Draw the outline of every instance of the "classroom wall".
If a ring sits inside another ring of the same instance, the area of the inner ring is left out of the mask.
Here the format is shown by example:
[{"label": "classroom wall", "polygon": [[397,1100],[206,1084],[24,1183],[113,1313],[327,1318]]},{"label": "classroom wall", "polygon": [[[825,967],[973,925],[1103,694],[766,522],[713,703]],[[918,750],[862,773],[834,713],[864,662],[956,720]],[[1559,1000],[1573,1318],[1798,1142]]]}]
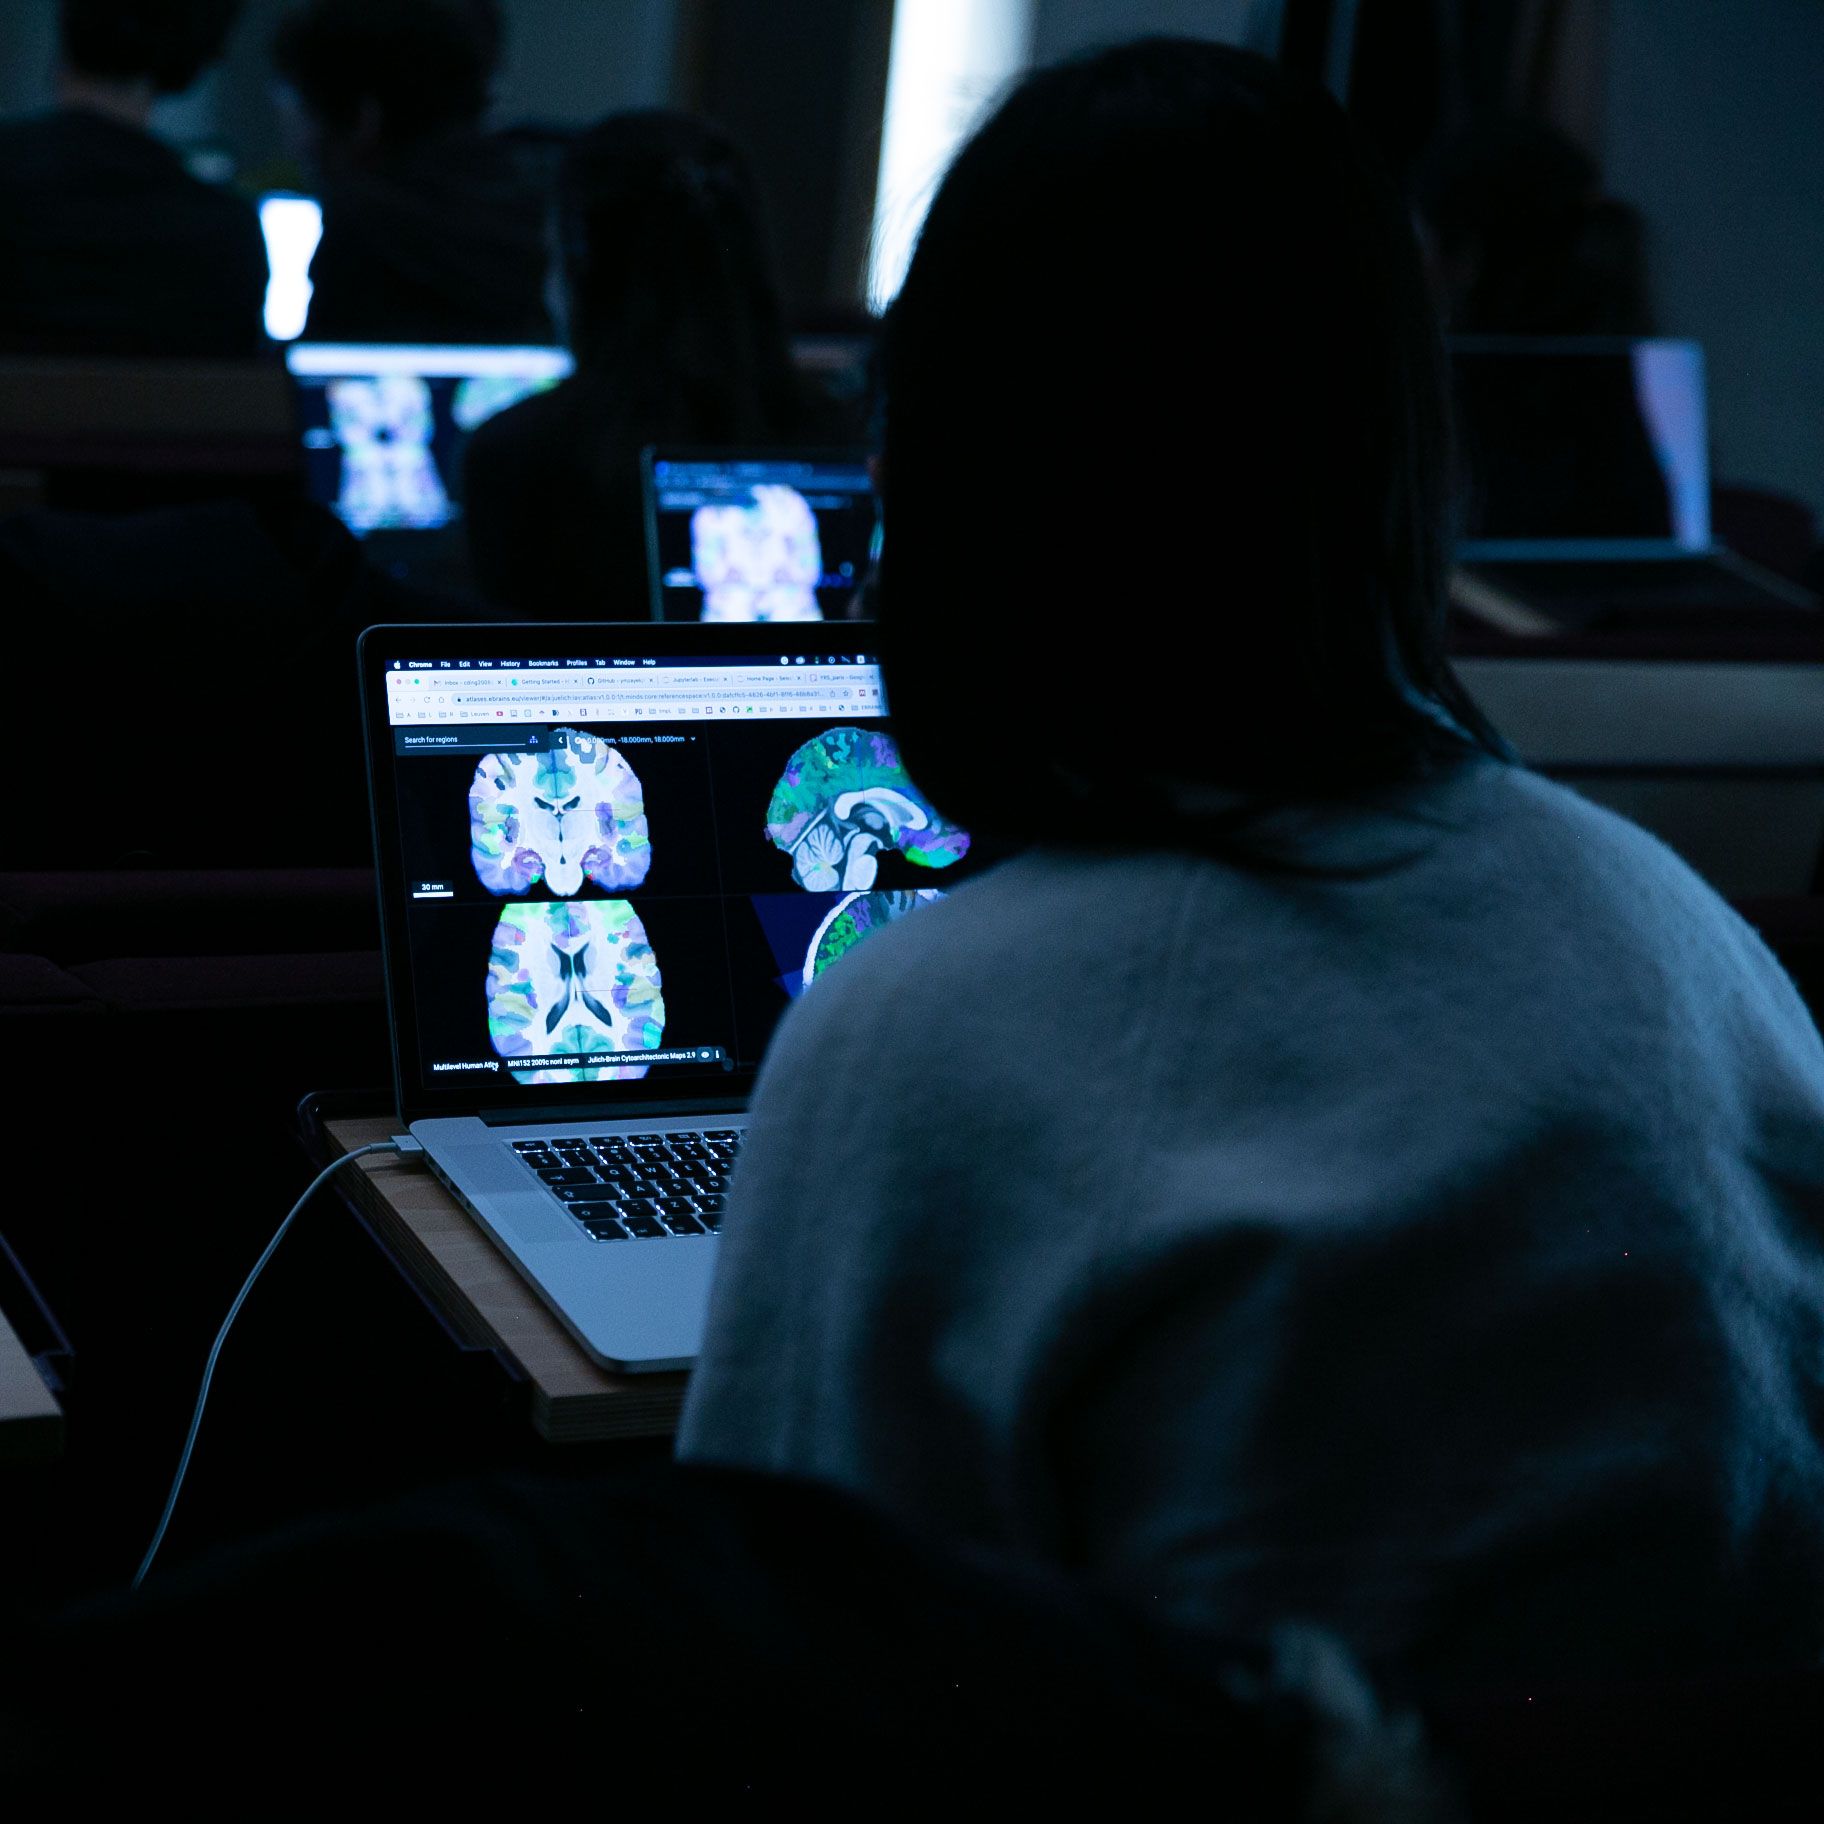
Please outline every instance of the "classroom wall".
[{"label": "classroom wall", "polygon": [[1605,155],[1610,188],[1643,210],[1650,228],[1655,293],[1664,330],[1700,339],[1708,350],[1717,479],[1796,493],[1824,517],[1824,340],[1817,328],[1824,297],[1824,3],[1802,0],[1611,0]]}]

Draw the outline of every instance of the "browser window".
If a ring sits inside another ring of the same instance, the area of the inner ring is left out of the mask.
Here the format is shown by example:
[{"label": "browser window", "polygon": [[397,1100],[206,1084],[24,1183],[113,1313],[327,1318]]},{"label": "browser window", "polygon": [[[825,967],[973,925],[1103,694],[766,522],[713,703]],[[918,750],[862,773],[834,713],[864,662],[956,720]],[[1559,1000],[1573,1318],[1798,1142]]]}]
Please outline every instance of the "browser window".
[{"label": "browser window", "polygon": [[908,778],[887,726],[883,685],[873,655],[857,652],[716,660],[507,653],[391,661],[384,678],[417,1030],[420,1087],[486,1079],[490,1096],[665,1073],[696,1075],[757,1065],[780,1012],[868,937],[937,900],[984,863],[978,848]]}]

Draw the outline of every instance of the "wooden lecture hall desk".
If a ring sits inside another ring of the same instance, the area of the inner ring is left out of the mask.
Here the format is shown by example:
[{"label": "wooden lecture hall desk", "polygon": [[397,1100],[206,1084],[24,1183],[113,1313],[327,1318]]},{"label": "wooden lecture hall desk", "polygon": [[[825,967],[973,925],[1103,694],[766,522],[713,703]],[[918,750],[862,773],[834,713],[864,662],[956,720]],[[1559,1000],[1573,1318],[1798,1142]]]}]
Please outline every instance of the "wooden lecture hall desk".
[{"label": "wooden lecture hall desk", "polygon": [[[509,1374],[524,1383],[531,1422],[544,1439],[566,1443],[667,1436],[675,1429],[687,1377],[682,1373],[628,1375],[609,1372],[591,1361],[478,1225],[449,1195],[422,1161],[373,1154],[336,1176],[329,1184],[351,1202],[400,1267],[463,1344],[495,1353]],[[326,1161],[397,1133],[397,1119],[378,1116],[326,1119],[320,1126]]]}]

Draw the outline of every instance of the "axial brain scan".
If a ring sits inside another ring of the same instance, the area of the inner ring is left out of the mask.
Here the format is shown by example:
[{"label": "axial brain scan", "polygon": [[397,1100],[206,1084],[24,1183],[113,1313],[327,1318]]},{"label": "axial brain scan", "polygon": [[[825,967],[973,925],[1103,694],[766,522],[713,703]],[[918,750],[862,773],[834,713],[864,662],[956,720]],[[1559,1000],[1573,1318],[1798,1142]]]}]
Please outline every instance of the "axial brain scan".
[{"label": "axial brain scan", "polygon": [[815,621],[823,618],[814,588],[822,572],[821,542],[814,512],[797,489],[777,483],[754,486],[752,505],[712,505],[696,508],[691,517],[692,568],[704,594],[703,621]]},{"label": "axial brain scan", "polygon": [[591,1063],[600,1054],[653,1050],[661,1043],[665,1014],[660,973],[641,920],[627,900],[613,899],[570,903],[528,902],[505,905],[493,935],[486,982],[489,1033],[494,1050],[504,1059],[574,1055],[578,1064],[512,1070],[513,1077],[522,1084],[601,1081],[645,1076],[645,1063]]},{"label": "axial brain scan", "polygon": [[793,878],[808,892],[867,892],[875,886],[881,853],[896,850],[916,865],[936,869],[948,866],[968,852],[969,835],[944,819],[912,784],[888,735],[839,726],[802,745],[790,758],[769,802],[766,831],[773,844],[791,858]]},{"label": "axial brain scan", "polygon": [[331,380],[326,390],[332,429],[342,457],[338,512],[348,525],[362,531],[387,527],[438,526],[450,518],[451,506],[431,453],[434,422],[430,387],[419,377],[401,374]]},{"label": "axial brain scan", "polygon": [[483,886],[497,895],[523,893],[542,879],[552,894],[565,899],[579,892],[586,881],[611,892],[637,888],[646,878],[652,855],[641,782],[629,763],[613,745],[582,730],[558,728],[545,751],[489,754],[476,767],[468,797],[472,863]]}]

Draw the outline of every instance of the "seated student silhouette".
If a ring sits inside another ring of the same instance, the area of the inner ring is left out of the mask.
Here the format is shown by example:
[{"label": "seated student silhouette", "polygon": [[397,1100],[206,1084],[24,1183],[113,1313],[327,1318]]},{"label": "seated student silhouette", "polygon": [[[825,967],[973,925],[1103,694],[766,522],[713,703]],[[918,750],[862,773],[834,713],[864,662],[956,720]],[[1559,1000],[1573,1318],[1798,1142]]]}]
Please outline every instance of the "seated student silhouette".
[{"label": "seated student silhouette", "polygon": [[467,447],[465,489],[469,545],[477,578],[489,599],[516,612],[565,618],[642,618],[650,611],[638,454],[648,444],[745,444],[750,447],[839,440],[847,427],[834,404],[794,370],[756,192],[741,152],[721,130],[681,113],[645,111],[612,116],[577,138],[563,163],[555,212],[557,290],[577,370],[568,381],[515,405],[483,425]]},{"label": "seated student silhouette", "polygon": [[503,42],[502,12],[494,0],[303,0],[282,17],[272,42],[275,65],[321,194],[322,235],[309,272],[313,292],[304,334],[314,341],[538,343],[551,339],[544,299],[544,204],[537,159],[481,127]]},{"label": "seated student silhouette", "polygon": [[714,1296],[678,1439],[687,1461],[765,1469],[837,1486],[922,1529],[1083,1577],[1199,1630],[1247,1633],[1293,1615],[1335,1630],[1375,1668],[1436,1691],[1673,1674],[1766,1661],[1816,1663],[1824,1631],[1824,1046],[1794,988],[1752,932],[1657,840],[1514,762],[1454,677],[1442,652],[1448,435],[1441,355],[1413,230],[1333,99],[1258,58],[1209,43],[1146,41],[1029,76],[958,156],[937,193],[883,336],[881,652],[903,762],[942,815],[1028,851],[861,944],[792,1004],[765,1060],[727,1213]]},{"label": "seated student silhouette", "polygon": [[218,55],[240,9],[239,0],[60,0],[56,106],[48,113],[0,124],[0,354],[250,358],[267,349],[262,316],[268,265],[257,217],[246,202],[189,174],[176,154],[147,129],[154,100],[186,90]]},{"label": "seated student silhouette", "polygon": [[[1654,333],[1644,233],[1637,211],[1604,192],[1600,170],[1586,151],[1545,122],[1496,117],[1445,141],[1419,176],[1419,205],[1428,229],[1433,274],[1449,330],[1465,335],[1530,338],[1640,338]],[[1670,538],[1674,531],[1671,496],[1624,352],[1603,358],[1567,357],[1551,368],[1534,359],[1480,359],[1456,376],[1465,442],[1467,534],[1517,538]],[[1502,524],[1486,526],[1480,518],[1484,501],[1501,503]]]}]

